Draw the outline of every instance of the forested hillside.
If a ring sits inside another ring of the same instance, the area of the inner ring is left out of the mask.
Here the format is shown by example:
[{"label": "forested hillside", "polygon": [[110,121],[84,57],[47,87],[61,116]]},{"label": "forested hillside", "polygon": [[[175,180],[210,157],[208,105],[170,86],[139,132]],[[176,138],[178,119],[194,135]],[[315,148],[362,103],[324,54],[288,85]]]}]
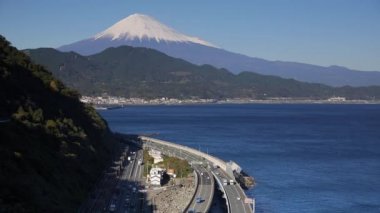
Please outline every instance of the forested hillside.
[{"label": "forested hillside", "polygon": [[25,51],[34,61],[45,66],[58,78],[70,86],[77,89],[84,95],[101,95],[106,94],[116,96],[145,98],[149,99],[165,97],[182,99],[195,98],[211,98],[215,99],[234,98],[247,98],[264,99],[276,97],[315,99],[325,99],[335,96],[342,96],[348,99],[380,99],[380,86],[366,87],[332,87],[321,84],[306,83],[294,80],[248,72],[243,72],[239,74],[234,74],[225,69],[219,69],[209,65],[195,65],[181,59],[174,58],[152,49],[123,46],[116,48],[109,48],[100,53],[89,56],[83,56],[73,52],[62,52],[49,48],[34,49]]},{"label": "forested hillside", "polygon": [[110,159],[115,142],[105,122],[92,107],[82,104],[79,100],[79,93],[67,87],[60,81],[56,79],[46,70],[42,66],[32,63],[27,55],[13,47],[4,37],[0,36],[0,212],[75,212],[103,170]]}]

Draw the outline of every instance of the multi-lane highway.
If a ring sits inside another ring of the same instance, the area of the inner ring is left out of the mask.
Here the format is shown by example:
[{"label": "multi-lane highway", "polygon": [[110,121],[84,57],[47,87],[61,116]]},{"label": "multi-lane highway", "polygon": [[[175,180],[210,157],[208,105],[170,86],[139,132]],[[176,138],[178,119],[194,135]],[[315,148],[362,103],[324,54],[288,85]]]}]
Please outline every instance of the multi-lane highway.
[{"label": "multi-lane highway", "polygon": [[[146,194],[140,192],[144,185],[142,181],[143,166],[138,162],[143,162],[143,151],[139,148],[131,145],[125,157],[125,160],[121,160],[120,173],[113,177],[105,176],[95,191],[93,197],[92,201],[87,203],[79,212],[152,212],[152,207],[148,205],[145,198]],[[221,184],[225,178],[228,181],[235,178],[229,176],[223,169],[215,166],[210,162],[204,158],[197,155],[188,150],[186,151],[173,146],[162,144],[149,142],[145,142],[143,146],[153,148],[161,151],[164,155],[175,156],[187,160],[192,166],[197,175],[196,186],[196,190],[192,199],[184,211],[187,212],[208,212],[211,206],[214,194],[216,180]],[[233,212],[249,213],[253,210],[250,205],[244,203],[246,196],[244,192],[239,185],[228,185],[220,184],[223,188],[228,201],[228,211]]]},{"label": "multi-lane highway", "polygon": [[198,186],[193,199],[192,200],[188,208],[188,212],[207,212],[209,209],[213,198],[214,186],[214,180],[213,176],[207,169],[200,165],[194,165],[193,168],[194,168],[197,175],[198,182]]},{"label": "multi-lane highway", "polygon": [[142,166],[138,162],[142,159],[143,155],[142,150],[131,145],[126,151],[121,161],[115,161],[115,165],[119,168],[111,171],[119,171],[115,174],[106,174],[97,185],[90,200],[83,205],[79,212],[117,212],[121,213],[128,212],[152,212],[145,209],[144,202],[145,194],[138,192],[142,187],[141,179],[143,170]]},{"label": "multi-lane highway", "polygon": [[84,202],[78,211],[83,213],[92,212],[109,212],[110,203],[114,200],[117,193],[117,187],[120,181],[119,176],[120,172],[123,168],[126,162],[126,157],[129,150],[129,146],[121,145],[115,154],[113,164],[103,172],[102,176],[99,180],[94,189],[90,194],[89,198]]},{"label": "multi-lane highway", "polygon": [[208,170],[207,165],[199,164],[202,159],[181,150],[170,147],[164,146],[157,144],[149,144],[151,147],[161,151],[164,154],[181,158],[186,160],[192,164],[192,166],[197,174],[197,189],[193,198],[188,206],[187,210],[191,212],[208,212],[212,202],[214,193],[214,184],[215,184],[213,176],[209,169]]},{"label": "multi-lane highway", "polygon": [[[230,208],[230,212],[248,213],[252,212],[252,208],[251,208],[250,204],[243,203],[246,197],[246,196],[240,186],[236,185],[237,183],[230,185],[224,185],[223,187],[225,191],[229,204]],[[218,178],[221,183],[223,183],[223,180],[227,180],[228,182],[231,178],[222,170],[223,169],[217,168],[212,172],[215,174],[215,178]]]},{"label": "multi-lane highway", "polygon": [[129,156],[131,160],[128,163],[120,177],[120,180],[117,188],[119,192],[117,196],[110,205],[110,211],[112,211],[111,205],[115,206],[114,212],[118,212],[122,213],[127,212],[142,212],[143,206],[144,196],[145,195],[138,191],[142,188],[141,178],[143,169],[142,166],[137,162],[142,161],[142,157],[143,155],[142,150],[134,149],[132,148],[128,156]]},{"label": "multi-lane highway", "polygon": [[[222,185],[226,194],[227,199],[229,204],[228,207],[229,212],[249,213],[252,212],[252,207],[248,204],[245,203],[245,198],[247,198],[244,192],[238,183],[231,185]],[[212,164],[212,163],[196,155],[197,151],[190,153],[191,152],[181,150],[182,146],[178,146],[169,142],[148,139],[144,141],[144,145],[158,148],[171,154],[178,156],[187,160],[190,162],[200,162],[204,164],[202,165],[208,164]],[[213,168],[209,166],[207,168],[201,167],[208,171],[212,170],[219,182],[222,183],[224,179],[228,180],[235,179],[234,177],[230,177],[223,169],[219,168]],[[197,196],[195,196],[191,204],[189,209],[192,210],[191,208],[198,205],[194,205],[194,202]],[[198,171],[200,167],[193,167]],[[214,188],[210,189],[214,191]],[[195,212],[198,212],[197,208]]]}]

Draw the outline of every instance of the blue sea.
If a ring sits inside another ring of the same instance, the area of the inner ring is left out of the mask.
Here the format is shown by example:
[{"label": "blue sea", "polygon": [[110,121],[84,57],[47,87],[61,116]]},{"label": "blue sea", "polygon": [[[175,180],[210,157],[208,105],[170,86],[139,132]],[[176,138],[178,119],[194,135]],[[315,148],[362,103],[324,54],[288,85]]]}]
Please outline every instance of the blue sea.
[{"label": "blue sea", "polygon": [[216,156],[227,161],[232,160],[238,163],[245,171],[256,179],[257,183],[256,187],[247,191],[248,195],[256,199],[256,212],[380,212],[380,105],[335,105],[313,104],[245,104],[241,105],[199,105],[177,106],[130,106],[125,108],[100,112],[107,121],[113,131],[137,134],[154,134],[154,137],[189,146]]}]

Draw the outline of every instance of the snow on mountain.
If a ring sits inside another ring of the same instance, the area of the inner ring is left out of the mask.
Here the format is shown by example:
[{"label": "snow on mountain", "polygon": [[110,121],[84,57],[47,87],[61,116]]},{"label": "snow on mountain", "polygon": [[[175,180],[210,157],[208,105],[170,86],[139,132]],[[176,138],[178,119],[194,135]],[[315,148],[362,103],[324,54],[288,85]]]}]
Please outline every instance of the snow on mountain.
[{"label": "snow on mountain", "polygon": [[180,58],[198,65],[209,64],[219,68],[225,68],[235,73],[239,73],[242,71],[250,71],[268,75],[272,75],[315,83],[321,83],[334,86],[341,86],[346,85],[357,86],[380,85],[380,72],[360,72],[341,67],[324,67],[307,64],[290,62],[272,61],[247,56],[227,51],[216,47],[210,43],[198,38],[184,35],[146,15],[138,14],[133,14],[113,25],[104,31],[99,33],[92,37],[59,47],[58,50],[63,51],[73,51],[83,55],[90,55],[98,53],[110,47],[117,47],[125,45],[136,47],[143,47],[155,49],[173,57]]},{"label": "snow on mountain", "polygon": [[105,38],[110,38],[113,40],[135,40],[137,39],[141,41],[145,39],[150,40],[154,40],[159,43],[160,42],[183,42],[187,43],[190,42],[207,46],[216,47],[210,43],[195,37],[188,36],[180,33],[169,27],[159,22],[153,18],[149,16],[141,14],[133,14],[123,19],[110,27],[104,31],[98,34],[93,37],[95,40]]}]

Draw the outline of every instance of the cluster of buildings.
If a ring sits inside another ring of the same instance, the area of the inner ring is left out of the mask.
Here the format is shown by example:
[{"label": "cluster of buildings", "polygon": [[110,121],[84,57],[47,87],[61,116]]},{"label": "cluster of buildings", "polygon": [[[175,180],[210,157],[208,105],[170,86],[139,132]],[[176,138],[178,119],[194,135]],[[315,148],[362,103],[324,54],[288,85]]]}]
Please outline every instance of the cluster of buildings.
[{"label": "cluster of buildings", "polygon": [[[150,185],[157,186],[161,186],[164,172],[165,172],[165,170],[156,166],[157,167],[152,167],[149,173],[148,180],[149,178],[150,184]],[[163,161],[162,155],[160,151],[151,149],[151,150],[148,151],[149,155],[154,158],[154,165]]]},{"label": "cluster of buildings", "polygon": [[[183,99],[169,98],[165,97],[153,99],[133,98],[129,98],[114,96],[82,96],[81,101],[85,103],[89,103],[94,105],[99,108],[106,107],[133,105],[169,105],[192,104],[208,104],[215,103],[224,104],[228,103],[232,104],[249,103],[332,103],[347,102],[346,97],[331,97],[327,99],[323,100],[316,100],[305,98],[275,97],[267,98],[263,100],[254,99],[248,98],[229,98],[221,100],[213,99],[201,99],[195,97],[191,99]],[[359,100],[354,101],[355,102],[363,102]]]},{"label": "cluster of buildings", "polygon": [[128,98],[113,96],[82,96],[81,99],[82,102],[100,106],[109,106],[116,105],[120,106],[127,105],[148,105],[171,104],[193,104],[210,103],[214,103],[217,101],[214,99],[196,99],[198,98],[192,99],[179,99],[163,97],[162,98],[150,99],[149,100],[140,98]]},{"label": "cluster of buildings", "polygon": [[330,98],[326,101],[335,102],[342,102],[346,101],[346,98],[344,97],[332,97]]},{"label": "cluster of buildings", "polygon": [[175,178],[176,176],[173,169],[169,169],[167,170],[163,168],[158,167],[157,164],[164,161],[163,160],[162,154],[161,152],[157,150],[152,149],[148,151],[148,153],[153,159],[155,166],[153,166],[149,172],[147,179],[150,183],[150,185],[155,186],[161,186],[162,184],[163,177],[164,173],[168,174],[170,176]]}]

